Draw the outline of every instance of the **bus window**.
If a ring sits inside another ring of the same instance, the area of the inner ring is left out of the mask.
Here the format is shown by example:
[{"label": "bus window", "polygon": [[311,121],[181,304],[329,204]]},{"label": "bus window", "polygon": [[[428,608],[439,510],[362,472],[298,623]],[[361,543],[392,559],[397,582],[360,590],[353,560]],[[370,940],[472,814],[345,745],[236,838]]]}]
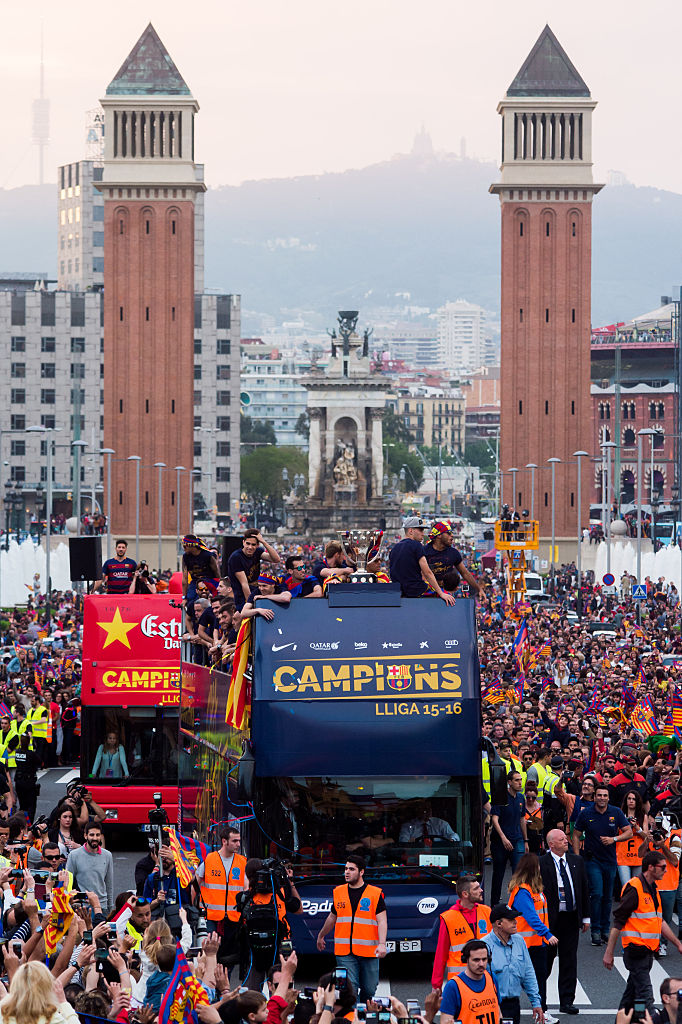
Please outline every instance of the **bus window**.
[{"label": "bus window", "polygon": [[[129,777],[135,782],[159,785],[178,785],[178,712],[167,708],[130,707],[126,709],[109,707],[93,707],[88,709],[87,729],[83,730],[81,760],[84,778],[97,779],[97,784],[117,784],[123,776],[123,771],[108,775],[109,756],[105,751],[108,736],[116,735],[123,749]],[[92,774],[99,759],[97,774]],[[98,758],[99,748],[103,747],[102,753]]]}]

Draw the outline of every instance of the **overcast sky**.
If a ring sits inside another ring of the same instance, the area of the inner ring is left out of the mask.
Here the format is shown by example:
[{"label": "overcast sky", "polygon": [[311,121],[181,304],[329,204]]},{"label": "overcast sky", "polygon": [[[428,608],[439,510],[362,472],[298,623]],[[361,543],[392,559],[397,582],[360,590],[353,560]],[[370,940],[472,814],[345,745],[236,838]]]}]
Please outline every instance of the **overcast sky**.
[{"label": "overcast sky", "polygon": [[423,122],[437,149],[458,152],[464,136],[468,155],[498,160],[500,131],[496,106],[547,20],[598,102],[594,123],[595,175],[602,182],[610,169],[623,171],[632,182],[682,191],[681,61],[682,7],[679,1],[545,0],[339,0],[205,0],[193,4],[176,0],[120,0],[104,6],[85,0],[35,0],[29,5],[1,0],[0,79],[4,100],[0,141],[0,188],[37,182],[37,153],[31,142],[31,100],[37,96],[41,18],[44,25],[46,92],[51,101],[51,141],[47,155],[47,181],[56,181],[56,165],[84,157],[85,111],[94,106],[150,19],[201,106],[197,124],[197,159],[205,163],[208,184],[237,184],[243,180],[309,174],[364,166],[409,150],[415,133]]}]

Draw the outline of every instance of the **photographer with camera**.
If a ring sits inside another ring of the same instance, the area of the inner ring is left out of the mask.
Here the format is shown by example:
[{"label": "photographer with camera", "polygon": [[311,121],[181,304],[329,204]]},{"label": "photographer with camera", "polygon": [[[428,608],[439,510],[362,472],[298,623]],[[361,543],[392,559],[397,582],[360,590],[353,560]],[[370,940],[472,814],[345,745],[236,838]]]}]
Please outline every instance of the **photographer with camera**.
[{"label": "photographer with camera", "polygon": [[150,575],[148,564],[143,560],[138,565],[133,574],[128,593],[138,595],[156,594],[157,590],[154,580]]},{"label": "photographer with camera", "polygon": [[253,857],[247,862],[245,871],[249,885],[248,889],[237,895],[237,908],[240,914],[240,924],[245,945],[242,969],[244,984],[254,991],[260,991],[268,969],[276,962],[280,953],[288,956],[292,952],[287,914],[301,912],[301,900],[293,895],[286,866],[280,861],[273,858],[262,860]]},{"label": "photographer with camera", "polygon": [[172,851],[169,846],[162,845],[158,852],[162,867],[162,874],[157,864],[147,878],[143,888],[142,897],[150,901],[152,920],[165,918],[174,936],[179,938],[182,928],[182,921],[179,913],[180,907],[184,907],[189,917],[196,916],[196,912],[192,904],[192,891],[190,887],[181,888],[177,875]]}]

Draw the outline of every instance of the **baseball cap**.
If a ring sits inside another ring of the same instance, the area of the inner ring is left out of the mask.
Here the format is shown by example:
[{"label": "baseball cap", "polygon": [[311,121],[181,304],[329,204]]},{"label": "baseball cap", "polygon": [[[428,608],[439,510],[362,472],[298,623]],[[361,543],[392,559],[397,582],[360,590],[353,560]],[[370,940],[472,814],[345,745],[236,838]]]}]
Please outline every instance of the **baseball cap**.
[{"label": "baseball cap", "polygon": [[491,924],[502,919],[515,920],[520,914],[508,905],[503,903],[499,903],[491,910],[490,917]]},{"label": "baseball cap", "polygon": [[426,522],[419,516],[412,516],[406,518],[403,522],[403,529],[406,530],[412,528],[426,528]]},{"label": "baseball cap", "polygon": [[429,536],[432,537],[447,533],[452,533],[452,528],[449,523],[442,521],[435,521],[432,525]]}]

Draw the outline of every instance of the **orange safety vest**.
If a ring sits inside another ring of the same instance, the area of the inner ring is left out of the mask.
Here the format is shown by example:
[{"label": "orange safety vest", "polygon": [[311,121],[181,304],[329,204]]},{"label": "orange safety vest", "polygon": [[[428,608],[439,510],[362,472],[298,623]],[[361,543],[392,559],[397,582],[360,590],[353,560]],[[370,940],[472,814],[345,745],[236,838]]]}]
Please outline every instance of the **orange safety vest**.
[{"label": "orange safety vest", "polygon": [[224,865],[219,853],[215,851],[208,855],[204,863],[204,878],[200,886],[202,898],[206,906],[208,920],[219,921],[226,919],[237,923],[240,915],[236,908],[236,895],[244,889],[246,858],[242,855],[234,853],[229,881],[226,877]]},{"label": "orange safety vest", "polygon": [[383,893],[381,889],[367,884],[353,915],[349,893],[349,888],[346,884],[335,887],[333,891],[333,904],[336,911],[336,922],[334,936],[334,951],[336,956],[352,954],[363,957],[375,957],[379,939],[377,916],[377,905]]},{"label": "orange safety vest", "polygon": [[[513,889],[509,897],[509,905],[513,908],[515,895],[521,890],[525,890],[532,898],[535,910],[542,923],[548,928],[547,902],[544,893],[534,893],[526,883]],[[517,934],[521,935],[528,948],[545,944],[546,940],[536,932],[521,914],[516,918],[517,926]]]},{"label": "orange safety vest", "polygon": [[[676,890],[678,886],[680,871],[680,862],[674,866],[666,859],[665,863],[666,867],[665,873],[661,879],[656,882],[658,892]],[[671,837],[675,836],[679,837],[682,833],[680,829],[672,829],[664,844],[669,849],[669,841]],[[649,843],[649,849],[654,850],[653,846]]]},{"label": "orange safety vest", "polygon": [[476,914],[475,933],[469,923],[460,910],[451,907],[440,915],[443,922],[447,928],[450,942],[446,969],[447,973],[447,980],[452,980],[461,972],[462,968],[461,950],[468,941],[474,938],[480,938],[491,930],[490,919],[490,908],[481,903],[476,906]]},{"label": "orange safety vest", "polygon": [[641,877],[634,877],[623,888],[630,884],[637,892],[638,896],[637,908],[626,922],[621,934],[621,940],[624,948],[631,944],[643,946],[655,952],[660,944],[662,920],[662,913],[660,899],[658,909],[656,909],[651,895],[644,890]]},{"label": "orange safety vest", "polygon": [[[288,922],[286,919],[286,908],[284,902],[280,896],[276,895],[276,901],[278,917],[283,929],[280,938],[288,938],[290,933]],[[252,898],[252,902],[257,905],[269,905],[272,901],[272,893],[257,893]]]},{"label": "orange safety vest", "polygon": [[[641,845],[642,839],[637,836],[633,836],[629,840],[622,842],[616,844],[616,850],[617,864],[620,865],[633,867],[641,865],[642,857],[637,855],[637,851]],[[619,834],[624,831],[620,830]]]},{"label": "orange safety vest", "polygon": [[453,979],[460,993],[461,1007],[457,1020],[463,1024],[500,1024],[501,1015],[496,988],[491,973],[487,970],[484,975],[486,985],[482,992],[474,992],[466,983],[462,972]]}]

